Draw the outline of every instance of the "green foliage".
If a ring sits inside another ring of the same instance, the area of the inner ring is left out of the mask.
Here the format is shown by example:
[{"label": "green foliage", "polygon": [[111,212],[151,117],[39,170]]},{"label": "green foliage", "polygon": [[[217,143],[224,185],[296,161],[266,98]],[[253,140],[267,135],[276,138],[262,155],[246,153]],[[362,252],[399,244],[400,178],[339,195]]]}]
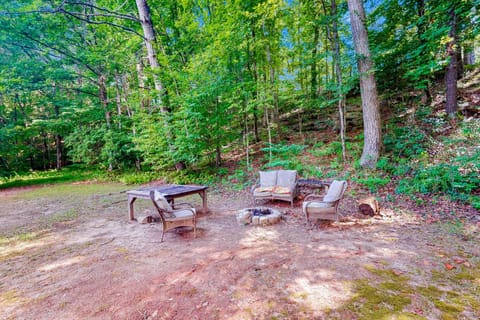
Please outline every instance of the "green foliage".
[{"label": "green foliage", "polygon": [[382,27],[373,27],[368,37],[375,53],[376,75],[383,80],[379,82],[381,87],[388,88],[395,91],[399,91],[404,88],[408,88],[424,90],[428,89],[434,77],[442,72],[447,62],[447,55],[446,44],[449,40],[450,22],[449,12],[455,10],[456,17],[456,30],[459,42],[464,42],[468,43],[475,33],[474,29],[478,28],[478,23],[472,15],[475,10],[475,1],[468,0],[464,1],[457,0],[451,1],[422,1],[408,0],[400,2],[395,0],[387,0],[379,3],[369,17],[374,25]]},{"label": "green foliage", "polygon": [[156,180],[156,179],[161,178],[160,177],[158,173],[153,171],[154,172],[126,172],[118,174],[115,178],[116,181],[119,181],[125,184],[129,185],[136,184],[136,185],[143,184]]},{"label": "green foliage", "polygon": [[305,165],[304,164],[303,169],[299,174],[304,177],[312,178],[321,179],[324,177],[325,171],[320,167],[312,165]]},{"label": "green foliage", "polygon": [[445,193],[462,200],[467,200],[470,193],[474,190],[480,188],[480,179],[477,172],[466,173],[462,172],[458,166],[443,163],[436,165],[422,167],[415,171],[413,177],[401,180],[397,188],[397,192],[411,194],[415,192],[426,193]]},{"label": "green foliage", "polygon": [[312,149],[308,150],[308,152],[317,157],[321,157],[335,155],[341,155],[342,149],[341,150],[342,147],[340,142],[335,141],[331,143],[327,145],[326,145],[322,143],[318,143],[313,146]]},{"label": "green foliage", "polygon": [[[299,159],[300,153],[307,147],[304,145],[300,145],[292,144],[288,145],[280,143],[281,144],[273,144],[268,147],[262,148],[262,151],[264,151],[264,159],[266,163],[263,168],[273,168],[277,167],[287,169],[298,170],[302,170],[302,164]],[[272,154],[272,158],[270,160],[270,153]]]},{"label": "green foliage", "polygon": [[248,171],[240,169],[236,169],[233,173],[234,174],[228,175],[227,175],[227,171],[223,173],[227,176],[226,179],[222,179],[222,185],[238,191],[243,190],[251,186],[250,175]]},{"label": "green foliage", "polygon": [[425,151],[425,134],[421,131],[415,128],[407,127],[399,127],[395,126],[390,132],[385,134],[383,138],[383,142],[385,147],[386,152],[392,152],[395,157],[404,157],[409,158],[420,155],[421,153]]},{"label": "green foliage", "polygon": [[70,153],[73,162],[94,165],[99,165],[100,168],[120,169],[129,168],[137,156],[136,151],[129,135],[121,131],[115,131],[103,125],[98,128],[77,127],[65,140],[65,145],[71,149]]},{"label": "green foliage", "polygon": [[219,182],[220,177],[215,174],[215,170],[208,170],[204,168],[203,170],[184,170],[174,173],[170,172],[166,174],[166,180],[172,183],[179,184],[199,184],[211,186]]},{"label": "green foliage", "polygon": [[371,192],[376,192],[381,188],[387,185],[391,181],[390,177],[379,174],[381,173],[375,172],[369,172],[365,171],[362,173],[357,177],[353,177],[352,180],[358,183],[367,187],[370,191]]},{"label": "green foliage", "polygon": [[[397,123],[390,128],[390,134],[385,136],[385,143],[391,155],[383,157],[377,162],[377,168],[400,178],[396,184],[396,193],[410,194],[413,198],[416,193],[429,194],[448,194],[452,199],[470,203],[478,208],[478,197],[472,194],[480,188],[479,168],[480,158],[480,151],[472,146],[471,142],[479,139],[480,133],[478,121],[469,121],[461,124],[459,129],[448,136],[442,137],[436,143],[433,137],[428,137],[425,131],[420,131],[414,127],[399,127]],[[429,125],[427,129],[436,135],[437,129],[445,125],[439,117],[432,116],[429,108],[421,108],[416,116],[421,122]],[[433,155],[429,155],[427,147],[433,147],[438,148],[439,144],[444,146],[441,152],[435,150]],[[432,141],[432,145],[427,145],[426,141]]]},{"label": "green foliage", "polygon": [[400,193],[413,194],[417,192],[432,194],[439,193],[448,194],[454,199],[469,203],[478,209],[478,196],[474,193],[480,189],[480,150],[470,143],[473,141],[478,141],[480,134],[480,126],[477,120],[462,123],[459,129],[443,139],[444,148],[442,158],[431,161],[422,161],[418,163],[411,176],[407,176],[398,182],[397,191]]}]

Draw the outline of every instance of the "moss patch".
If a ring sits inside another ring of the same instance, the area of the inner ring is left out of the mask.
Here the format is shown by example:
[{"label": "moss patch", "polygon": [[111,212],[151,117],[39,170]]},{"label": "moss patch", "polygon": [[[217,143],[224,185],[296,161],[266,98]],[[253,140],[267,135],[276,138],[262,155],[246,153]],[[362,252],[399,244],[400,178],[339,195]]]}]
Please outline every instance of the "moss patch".
[{"label": "moss patch", "polygon": [[[441,270],[433,273],[430,281],[432,284],[428,286],[416,286],[410,283],[410,277],[403,275],[398,275],[394,270],[386,269],[378,269],[372,266],[364,267],[374,276],[367,279],[356,280],[353,284],[353,297],[337,310],[328,311],[327,314],[333,318],[337,315],[347,312],[354,313],[357,319],[426,319],[427,315],[435,314],[440,319],[458,319],[466,314],[480,317],[480,285],[474,281],[480,279],[480,269],[478,265],[471,268],[458,267],[455,272],[451,272],[440,277]],[[471,319],[467,315],[466,319]]]}]

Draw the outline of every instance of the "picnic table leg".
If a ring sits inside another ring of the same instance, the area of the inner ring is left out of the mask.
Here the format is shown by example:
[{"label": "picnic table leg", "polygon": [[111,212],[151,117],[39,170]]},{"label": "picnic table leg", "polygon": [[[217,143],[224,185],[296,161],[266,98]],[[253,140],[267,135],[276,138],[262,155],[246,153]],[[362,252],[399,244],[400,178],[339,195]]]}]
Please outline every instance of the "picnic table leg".
[{"label": "picnic table leg", "polygon": [[134,215],[134,203],[136,199],[136,197],[129,195],[128,196],[129,214],[129,219],[131,220],[135,220]]},{"label": "picnic table leg", "polygon": [[207,204],[207,197],[206,192],[207,191],[203,190],[198,194],[200,195],[202,199],[202,205],[204,214],[205,213],[208,211]]}]

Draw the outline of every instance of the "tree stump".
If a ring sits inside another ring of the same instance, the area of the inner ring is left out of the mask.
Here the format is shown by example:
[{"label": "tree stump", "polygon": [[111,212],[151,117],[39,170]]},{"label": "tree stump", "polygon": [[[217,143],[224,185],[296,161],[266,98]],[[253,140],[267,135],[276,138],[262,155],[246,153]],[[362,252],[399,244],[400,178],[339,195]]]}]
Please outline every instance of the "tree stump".
[{"label": "tree stump", "polygon": [[378,201],[373,197],[367,197],[369,198],[365,198],[358,201],[359,205],[359,211],[364,215],[372,216],[379,215],[380,215],[380,209]]}]

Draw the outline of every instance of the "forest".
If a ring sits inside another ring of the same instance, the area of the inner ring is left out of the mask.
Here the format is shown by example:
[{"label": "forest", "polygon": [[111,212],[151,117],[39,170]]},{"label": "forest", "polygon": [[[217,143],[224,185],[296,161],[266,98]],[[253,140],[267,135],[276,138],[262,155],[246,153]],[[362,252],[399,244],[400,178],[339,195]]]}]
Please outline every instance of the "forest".
[{"label": "forest", "polygon": [[[291,155],[322,143],[336,154],[331,167],[348,174],[349,168],[387,169],[383,174],[389,175],[395,170],[415,176],[444,174],[447,186],[426,186],[426,190],[460,194],[478,205],[478,198],[467,195],[478,187],[478,145],[451,163],[438,164],[436,168],[421,166],[421,159],[430,157],[428,149],[438,132],[445,131],[451,123],[462,125],[464,118],[475,117],[465,129],[478,138],[478,93],[475,89],[479,43],[479,22],[478,3],[474,1],[411,0],[361,1],[293,0],[245,1],[168,1],[164,0],[124,1],[49,1],[7,1],[0,6],[1,29],[0,120],[0,174],[5,182],[20,174],[63,168],[72,164],[113,172],[134,172],[150,176],[161,174],[178,180],[233,173],[227,163],[232,154],[243,153],[235,169],[249,173],[255,161],[266,167],[282,166],[300,170],[306,176],[318,177],[326,174],[311,166],[285,161]],[[313,131],[329,138],[322,141],[307,138]],[[466,77],[463,92],[457,83]],[[376,173],[366,179],[381,181]]]}]

